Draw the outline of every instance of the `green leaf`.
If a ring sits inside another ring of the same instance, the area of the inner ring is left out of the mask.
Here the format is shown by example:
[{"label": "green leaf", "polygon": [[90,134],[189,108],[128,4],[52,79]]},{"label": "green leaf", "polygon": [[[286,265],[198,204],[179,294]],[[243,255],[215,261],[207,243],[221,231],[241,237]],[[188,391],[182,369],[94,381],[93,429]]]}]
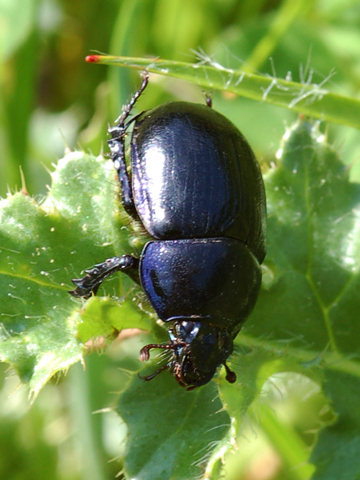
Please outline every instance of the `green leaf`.
[{"label": "green leaf", "polygon": [[246,72],[242,70],[236,70],[224,67],[203,54],[199,53],[199,63],[189,63],[169,60],[98,55],[89,55],[86,61],[104,64],[135,68],[159,74],[172,76],[198,84],[205,88],[216,89],[233,93],[237,95],[283,107],[324,121],[360,128],[360,100],[330,92],[325,86],[326,81],[330,80],[331,75],[320,84],[310,83],[299,83],[274,77]]},{"label": "green leaf", "polygon": [[[52,187],[44,202],[37,204],[23,191],[0,202],[0,294],[1,298],[0,349],[0,359],[11,364],[16,370],[21,380],[29,384],[32,394],[36,395],[47,380],[55,373],[82,359],[85,340],[103,335],[107,336],[115,331],[129,326],[150,329],[151,321],[143,319],[136,306],[126,298],[126,292],[137,294],[131,288],[131,281],[118,277],[118,284],[112,284],[112,292],[124,296],[118,301],[91,299],[80,312],[81,302],[71,297],[67,292],[71,287],[71,278],[76,278],[89,263],[103,260],[126,248],[130,251],[136,251],[135,247],[129,245],[129,236],[127,230],[122,230],[116,199],[116,186],[112,163],[77,152],[69,154],[61,160],[52,175]],[[128,317],[121,322],[108,315],[109,311],[113,312],[115,304],[117,312],[123,307]],[[84,327],[81,315],[88,319],[90,313],[93,322]]]},{"label": "green leaf", "polygon": [[360,380],[352,375],[341,372],[332,372],[330,371],[326,373],[324,389],[328,397],[329,397],[338,416],[337,421],[332,425],[322,431],[319,436],[318,442],[312,454],[311,460],[317,467],[313,480],[334,480],[340,478],[346,480],[354,480],[360,478],[359,450],[360,452],[360,414],[359,409],[360,387]]},{"label": "green leaf", "polygon": [[265,176],[268,211],[268,252],[264,271],[263,288],[255,310],[244,329],[246,335],[239,335],[237,343],[253,344],[253,348],[264,348],[270,353],[278,355],[279,367],[292,371],[298,371],[319,382],[322,376],[324,392],[331,401],[331,405],[338,418],[335,424],[323,429],[311,459],[316,467],[314,479],[340,478],[344,480],[358,478],[358,449],[360,437],[358,400],[359,396],[360,365],[358,357],[358,340],[360,336],[359,311],[360,269],[360,185],[348,183],[346,167],[339,161],[336,152],[326,143],[326,139],[314,126],[300,119],[285,135],[282,147],[278,154],[278,162]]},{"label": "green leaf", "polygon": [[360,185],[348,183],[346,168],[338,159],[335,151],[327,145],[324,137],[310,124],[301,120],[287,132],[277,167],[271,169],[265,177],[267,194],[268,218],[268,252],[265,265],[267,269],[263,284],[264,288],[248,330],[250,334],[258,337],[275,338],[291,342],[292,347],[321,352],[327,348],[336,354],[356,353],[358,346],[359,324],[356,320],[358,313],[358,300],[355,293],[359,290],[360,224]]},{"label": "green leaf", "polygon": [[191,392],[181,389],[170,375],[159,375],[154,382],[144,382],[135,376],[120,397],[117,410],[129,427],[129,435],[125,460],[125,470],[128,478],[135,478],[145,480],[155,479],[160,480],[172,479],[177,480],[186,480],[203,476],[211,456],[215,458],[228,443],[231,426],[229,415],[223,410],[216,387],[213,382]]},{"label": "green leaf", "polygon": [[8,58],[18,46],[26,39],[34,25],[35,15],[35,2],[32,0],[14,0],[10,1],[0,1],[0,8],[0,58]]}]

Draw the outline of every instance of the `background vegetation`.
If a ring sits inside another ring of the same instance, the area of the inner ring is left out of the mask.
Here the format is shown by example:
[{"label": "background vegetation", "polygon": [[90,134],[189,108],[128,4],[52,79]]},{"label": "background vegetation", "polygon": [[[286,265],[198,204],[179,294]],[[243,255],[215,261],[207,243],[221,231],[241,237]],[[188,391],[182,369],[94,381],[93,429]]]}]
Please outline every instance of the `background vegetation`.
[{"label": "background vegetation", "polygon": [[[198,60],[205,55],[225,67],[265,73],[274,78],[289,78],[304,83],[325,84],[327,89],[347,96],[358,96],[360,78],[360,6],[356,0],[280,1],[195,0],[67,1],[0,0],[0,196],[25,186],[19,172],[23,171],[27,191],[32,195],[45,194],[50,181],[48,170],[63,154],[65,147],[78,148],[98,154],[106,143],[106,125],[115,119],[139,81],[138,74],[120,68],[86,64],[83,57],[95,50],[116,55],[147,56],[186,61]],[[65,378],[59,377],[43,389],[30,410],[25,387],[17,389],[18,379],[8,373],[6,364],[1,364],[0,383],[0,477],[15,479],[96,479],[113,478],[122,468],[121,456],[124,450],[125,428],[114,412],[92,413],[112,405],[121,380],[118,365],[134,367],[133,351],[137,353],[145,338],[136,337],[114,344],[103,356],[91,355],[86,360],[86,372],[78,364],[72,367]],[[333,418],[327,402],[317,384],[298,374],[283,374],[267,382],[247,417],[237,443],[238,451],[227,460],[226,473],[229,479],[279,479],[306,478],[310,471],[299,474],[290,469],[284,460],[286,447],[277,438],[280,417],[283,437],[301,440],[309,452],[314,442],[315,432],[323,423]],[[215,108],[230,118],[247,137],[265,169],[274,159],[286,126],[296,119],[296,114],[286,109],[214,92],[213,101]],[[152,76],[151,91],[142,98],[140,108],[148,108],[172,98],[203,102],[200,87],[171,78]],[[360,180],[359,153],[359,132],[353,128],[329,125],[319,127],[327,131],[329,140],[349,167],[351,180]]]}]

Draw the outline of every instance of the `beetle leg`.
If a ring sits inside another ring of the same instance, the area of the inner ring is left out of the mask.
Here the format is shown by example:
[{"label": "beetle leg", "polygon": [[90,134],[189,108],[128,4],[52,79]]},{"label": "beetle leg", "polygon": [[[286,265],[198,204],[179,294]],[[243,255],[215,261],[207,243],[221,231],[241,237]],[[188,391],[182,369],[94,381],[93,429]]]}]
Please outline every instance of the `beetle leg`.
[{"label": "beetle leg", "polygon": [[121,191],[122,203],[127,213],[137,219],[137,214],[133,199],[131,181],[127,172],[127,168],[125,158],[125,139],[127,132],[127,130],[132,121],[125,123],[125,122],[136,102],[147,86],[149,76],[147,70],[143,74],[143,81],[140,88],[132,97],[129,103],[123,107],[123,112],[117,120],[114,127],[108,126],[108,132],[111,137],[108,141],[108,145],[110,150],[110,155],[112,159],[120,181]]},{"label": "beetle leg", "polygon": [[142,376],[139,374],[138,373],[139,378],[146,381],[150,381],[151,380],[161,372],[164,370],[169,368],[170,367],[166,364],[161,367],[156,371],[154,373],[147,376]]},{"label": "beetle leg", "polygon": [[127,167],[125,159],[125,140],[126,130],[116,126],[114,127],[109,127],[108,130],[112,138],[107,142],[111,152],[110,156],[112,159],[119,178],[122,204],[126,212],[133,217],[136,217],[136,210],[133,199],[131,181],[127,171]]},{"label": "beetle leg", "polygon": [[204,93],[206,105],[210,108],[212,108],[212,94],[207,92],[202,92]]},{"label": "beetle leg", "polygon": [[139,261],[140,260],[130,255],[124,255],[120,257],[113,257],[108,259],[104,262],[96,265],[91,269],[85,271],[86,275],[79,279],[73,279],[72,282],[76,285],[76,289],[68,292],[75,297],[88,299],[92,294],[96,294],[99,287],[106,278],[117,271],[123,271],[136,281],[139,282],[139,276],[138,271]]},{"label": "beetle leg", "polygon": [[123,111],[122,113],[115,122],[119,128],[121,125],[122,127],[125,125],[125,121],[129,115],[136,102],[141,95],[145,89],[147,87],[149,78],[149,74],[147,70],[143,70],[145,71],[142,74],[143,80],[141,85],[139,89],[133,95],[128,104],[123,107]]},{"label": "beetle leg", "polygon": [[235,372],[231,371],[227,364],[224,361],[224,366],[226,370],[226,380],[230,383],[235,383],[237,377],[236,376]]}]

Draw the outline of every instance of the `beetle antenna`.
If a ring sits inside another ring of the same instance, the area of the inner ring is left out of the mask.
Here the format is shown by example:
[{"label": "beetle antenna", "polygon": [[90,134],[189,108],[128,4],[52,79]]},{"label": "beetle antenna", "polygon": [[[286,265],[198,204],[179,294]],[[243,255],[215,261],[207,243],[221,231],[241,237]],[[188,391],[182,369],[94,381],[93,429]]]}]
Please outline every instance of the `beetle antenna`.
[{"label": "beetle antenna", "polygon": [[167,349],[175,350],[175,346],[172,344],[148,344],[141,349],[139,354],[140,358],[141,361],[145,361],[149,360],[150,356],[149,351],[154,348]]}]

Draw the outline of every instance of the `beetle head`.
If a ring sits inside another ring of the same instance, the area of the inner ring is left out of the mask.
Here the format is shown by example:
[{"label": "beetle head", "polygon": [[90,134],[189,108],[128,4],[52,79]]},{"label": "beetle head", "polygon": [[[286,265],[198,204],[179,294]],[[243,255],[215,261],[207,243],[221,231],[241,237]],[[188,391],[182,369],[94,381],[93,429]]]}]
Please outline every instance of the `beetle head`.
[{"label": "beetle head", "polygon": [[171,344],[155,345],[148,345],[141,350],[140,356],[143,361],[149,359],[149,352],[150,348],[163,348],[173,350],[173,354],[168,364],[162,367],[154,374],[144,378],[145,380],[149,380],[165,369],[169,369],[181,386],[190,390],[208,383],[213,377],[219,365],[224,364],[227,372],[226,378],[230,383],[234,383],[236,379],[236,375],[227,366],[225,362],[227,358],[233,351],[233,342],[230,334],[226,329],[207,323],[195,321],[192,317],[188,318],[177,319],[173,327],[169,329]]},{"label": "beetle head", "polygon": [[180,385],[188,389],[191,389],[208,383],[213,377],[218,366],[224,363],[233,350],[233,344],[231,336],[226,329],[202,322],[184,319],[176,322],[173,328],[169,330],[170,339],[174,347],[174,356],[171,368],[173,374]]}]

